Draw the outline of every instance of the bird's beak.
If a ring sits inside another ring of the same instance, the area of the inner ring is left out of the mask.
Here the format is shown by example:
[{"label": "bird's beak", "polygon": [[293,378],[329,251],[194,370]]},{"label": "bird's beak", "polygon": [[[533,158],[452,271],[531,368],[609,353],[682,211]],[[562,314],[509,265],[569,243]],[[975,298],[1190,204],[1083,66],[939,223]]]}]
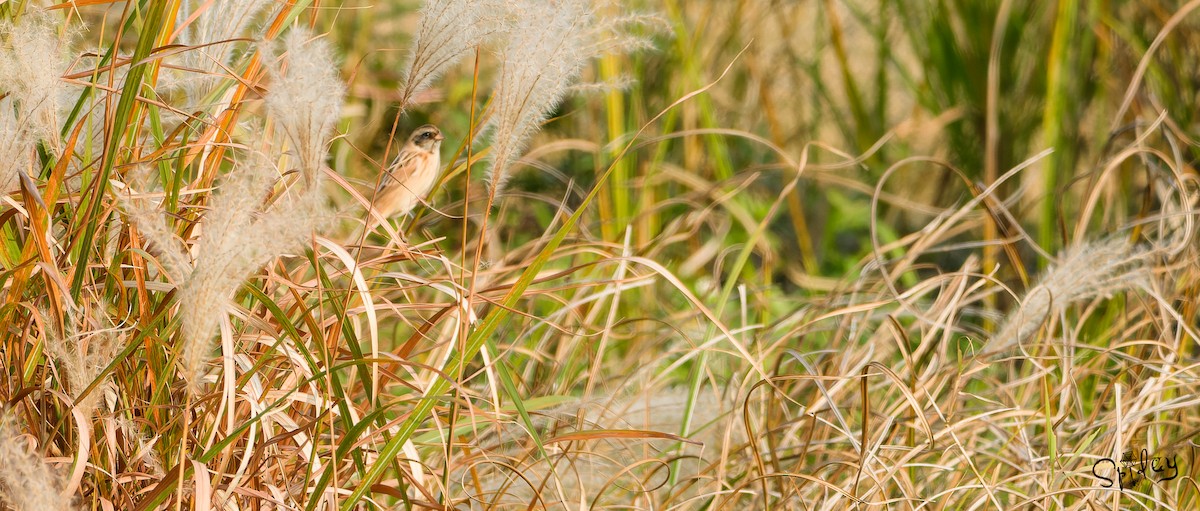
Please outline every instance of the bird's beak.
[{"label": "bird's beak", "polygon": [[434,136],[434,140],[437,141],[441,141],[445,138],[443,134],[439,133],[438,133]]}]

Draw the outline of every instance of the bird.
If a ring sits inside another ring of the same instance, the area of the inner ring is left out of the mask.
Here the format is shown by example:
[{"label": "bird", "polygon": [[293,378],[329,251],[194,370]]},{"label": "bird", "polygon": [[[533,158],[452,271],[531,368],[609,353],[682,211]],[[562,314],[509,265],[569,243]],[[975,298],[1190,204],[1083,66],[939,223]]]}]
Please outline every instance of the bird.
[{"label": "bird", "polygon": [[431,190],[441,170],[440,159],[440,146],[445,137],[437,127],[431,124],[427,124],[415,129],[409,137],[395,160],[383,174],[374,195],[374,203],[373,208],[378,215],[372,215],[367,219],[366,230],[371,231],[378,223],[377,218],[387,219],[410,213]]}]

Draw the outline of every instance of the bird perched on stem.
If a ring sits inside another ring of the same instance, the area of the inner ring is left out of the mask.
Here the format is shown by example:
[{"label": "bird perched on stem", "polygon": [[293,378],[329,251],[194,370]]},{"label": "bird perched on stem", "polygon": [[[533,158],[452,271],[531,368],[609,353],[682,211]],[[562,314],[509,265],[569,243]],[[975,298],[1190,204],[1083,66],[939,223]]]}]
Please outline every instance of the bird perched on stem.
[{"label": "bird perched on stem", "polygon": [[368,218],[365,228],[368,232],[378,225],[378,218],[388,219],[394,216],[408,214],[431,191],[440,171],[440,147],[444,137],[438,128],[430,123],[416,129],[409,137],[394,162],[384,173],[375,192],[373,209],[375,213]]}]

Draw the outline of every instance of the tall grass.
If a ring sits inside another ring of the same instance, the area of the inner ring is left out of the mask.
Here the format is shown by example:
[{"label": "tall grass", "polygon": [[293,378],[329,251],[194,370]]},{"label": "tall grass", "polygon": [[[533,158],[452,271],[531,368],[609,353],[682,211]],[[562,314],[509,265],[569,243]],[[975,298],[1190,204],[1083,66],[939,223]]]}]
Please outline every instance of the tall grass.
[{"label": "tall grass", "polygon": [[[15,509],[1057,509],[1196,508],[1200,270],[1196,244],[1200,199],[1194,114],[1195,4],[1064,1],[1052,6],[1002,0],[747,2],[541,0],[323,4],[187,0],[53,5],[30,1],[0,3],[0,355],[5,367],[0,418],[0,503]],[[410,129],[429,122],[446,134],[438,185],[413,214],[363,236],[373,188]],[[1148,480],[1114,488],[1123,454],[1145,449]]]}]

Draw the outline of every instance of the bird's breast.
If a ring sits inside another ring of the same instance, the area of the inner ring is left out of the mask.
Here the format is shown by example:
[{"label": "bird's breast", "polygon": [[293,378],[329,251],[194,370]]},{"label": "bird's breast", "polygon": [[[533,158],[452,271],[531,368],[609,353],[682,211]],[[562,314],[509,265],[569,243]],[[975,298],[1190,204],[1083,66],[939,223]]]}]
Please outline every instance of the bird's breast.
[{"label": "bird's breast", "polygon": [[414,171],[412,178],[413,183],[412,190],[419,196],[423,197],[428,194],[434,183],[437,177],[440,165],[440,159],[437,154],[423,153],[416,156]]}]

